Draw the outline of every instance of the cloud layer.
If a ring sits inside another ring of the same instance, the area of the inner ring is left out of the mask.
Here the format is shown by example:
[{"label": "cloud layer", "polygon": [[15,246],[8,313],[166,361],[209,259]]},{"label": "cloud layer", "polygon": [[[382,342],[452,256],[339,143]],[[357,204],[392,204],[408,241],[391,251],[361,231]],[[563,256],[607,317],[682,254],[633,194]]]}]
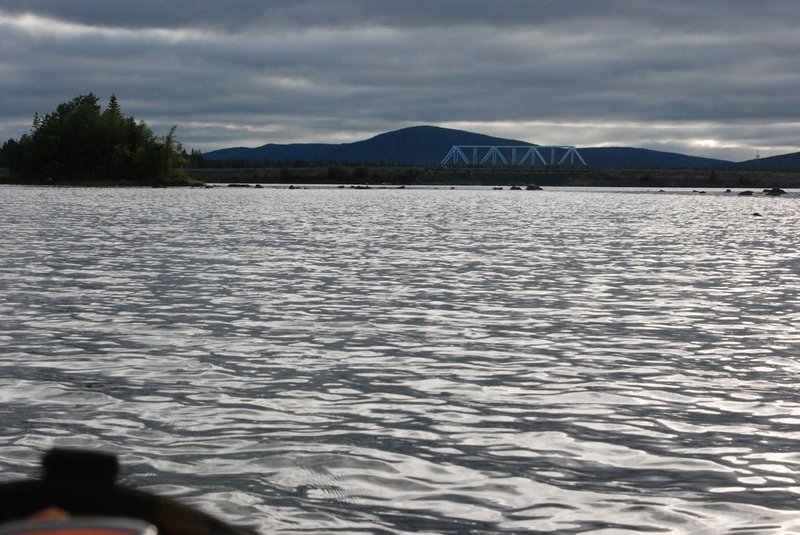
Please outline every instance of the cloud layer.
[{"label": "cloud layer", "polygon": [[661,5],[636,1],[390,1],[370,0],[270,2],[244,0],[235,2],[141,0],[133,4],[89,0],[81,2],[5,0],[0,9],[0,140],[27,132],[34,112],[47,113],[63,100],[91,91],[105,98],[116,93],[125,112],[147,121],[158,133],[177,123],[184,146],[206,150],[238,145],[255,146],[269,142],[350,141],[414,124],[437,124],[545,144],[638,146],[740,160],[799,150],[800,13],[794,0],[756,3],[735,0],[666,2]]}]

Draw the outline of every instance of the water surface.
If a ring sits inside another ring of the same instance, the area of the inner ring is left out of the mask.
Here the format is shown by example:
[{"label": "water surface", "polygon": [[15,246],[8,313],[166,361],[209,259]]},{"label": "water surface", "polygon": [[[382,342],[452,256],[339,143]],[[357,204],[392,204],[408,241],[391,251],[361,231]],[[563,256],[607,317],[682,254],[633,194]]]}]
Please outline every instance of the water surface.
[{"label": "water surface", "polygon": [[54,445],[99,448],[121,455],[124,483],[173,496],[266,533],[784,533],[799,530],[800,302],[800,197],[776,198],[631,191],[555,190],[539,192],[464,190],[113,189],[0,187],[0,480],[33,476],[42,451]]}]

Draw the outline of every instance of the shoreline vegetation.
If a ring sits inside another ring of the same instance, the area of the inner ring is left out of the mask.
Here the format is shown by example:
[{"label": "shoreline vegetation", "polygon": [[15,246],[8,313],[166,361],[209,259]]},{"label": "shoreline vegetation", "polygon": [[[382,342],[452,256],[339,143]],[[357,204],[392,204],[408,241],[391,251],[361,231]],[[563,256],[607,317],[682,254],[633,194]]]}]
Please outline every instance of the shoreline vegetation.
[{"label": "shoreline vegetation", "polygon": [[47,177],[20,178],[7,168],[0,168],[0,184],[111,187],[163,187],[180,186],[201,187],[209,183],[228,184],[237,183],[253,185],[262,184],[328,185],[403,186],[481,186],[524,187],[534,184],[540,186],[674,188],[755,188],[800,188],[800,173],[784,171],[757,171],[690,169],[552,169],[460,168],[411,166],[374,166],[352,165],[239,168],[179,168],[166,179],[119,179],[67,177],[55,180]]}]

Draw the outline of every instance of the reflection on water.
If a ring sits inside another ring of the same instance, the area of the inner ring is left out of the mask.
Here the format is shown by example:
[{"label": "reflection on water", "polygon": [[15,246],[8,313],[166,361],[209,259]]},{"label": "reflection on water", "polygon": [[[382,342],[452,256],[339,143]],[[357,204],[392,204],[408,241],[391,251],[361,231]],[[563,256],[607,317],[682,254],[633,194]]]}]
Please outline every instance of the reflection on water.
[{"label": "reflection on water", "polygon": [[495,532],[628,533],[775,533],[799,530],[800,325],[800,199],[585,191],[501,192],[485,190],[249,190],[49,189],[2,187],[0,191],[0,479],[34,475],[40,452],[53,445],[97,447],[121,454],[127,483],[187,500],[215,514],[271,532],[490,533]]}]

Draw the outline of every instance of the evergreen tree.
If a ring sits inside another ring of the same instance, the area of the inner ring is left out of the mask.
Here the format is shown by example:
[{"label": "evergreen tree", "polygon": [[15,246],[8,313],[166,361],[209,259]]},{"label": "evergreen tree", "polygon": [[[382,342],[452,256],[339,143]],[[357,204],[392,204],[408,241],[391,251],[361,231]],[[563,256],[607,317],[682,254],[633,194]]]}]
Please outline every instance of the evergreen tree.
[{"label": "evergreen tree", "polygon": [[110,99],[105,113],[115,117],[122,118],[121,108],[118,102],[116,95],[113,93]]},{"label": "evergreen tree", "polygon": [[203,153],[199,150],[191,149],[191,153],[187,156],[184,152],[184,157],[187,159],[189,168],[196,169],[203,167],[204,161]]}]

